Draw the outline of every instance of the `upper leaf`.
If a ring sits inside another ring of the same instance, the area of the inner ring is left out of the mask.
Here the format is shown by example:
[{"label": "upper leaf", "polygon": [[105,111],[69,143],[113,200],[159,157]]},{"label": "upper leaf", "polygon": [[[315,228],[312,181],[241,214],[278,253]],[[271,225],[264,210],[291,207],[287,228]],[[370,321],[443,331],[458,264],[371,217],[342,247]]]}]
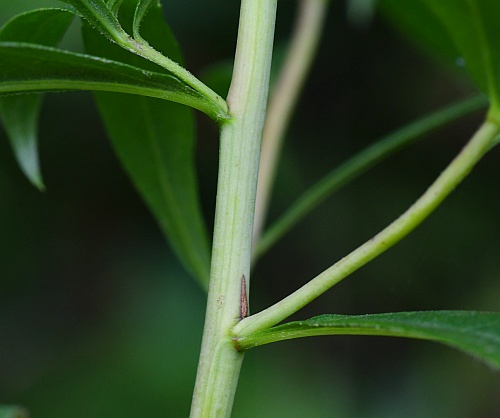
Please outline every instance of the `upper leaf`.
[{"label": "upper leaf", "polygon": [[406,0],[403,2],[399,0],[380,0],[379,4],[380,8],[400,30],[409,36],[426,49],[453,62],[460,56],[447,30],[433,12],[426,7],[422,0]]},{"label": "upper leaf", "polygon": [[[151,0],[135,0],[134,5],[136,9],[133,22],[127,32],[122,28],[119,13],[123,0],[72,0],[61,0],[74,6],[79,14],[94,28],[110,40],[118,44],[122,48],[165,69],[199,93],[221,110],[220,114],[216,120],[221,123],[228,119],[228,106],[224,100],[178,63],[174,57],[162,53],[150,46],[139,34],[139,28],[142,20],[155,1]],[[156,0],[157,8],[161,4]],[[131,37],[132,32],[135,38]]]},{"label": "upper leaf", "polygon": [[[396,3],[400,3],[399,14],[403,20],[414,22],[414,16],[419,14],[422,18],[418,23],[420,29],[416,32],[422,38],[435,44],[438,42],[442,51],[446,51],[449,56],[453,49],[456,54],[453,59],[465,67],[481,90],[488,96],[491,102],[492,112],[500,115],[500,49],[499,45],[500,33],[500,2],[492,0],[410,0],[403,2],[396,0],[383,0],[387,3],[393,3],[393,7],[397,8]],[[411,5],[409,9],[407,2]]]},{"label": "upper leaf", "polygon": [[[200,282],[205,289],[208,284],[210,253],[206,230],[199,202],[194,161],[195,132],[193,115],[190,109],[160,100],[143,97],[139,98],[107,93],[98,93],[96,97],[100,112],[116,152],[134,184],[155,216],[175,252],[186,267]],[[147,15],[141,15],[140,20],[144,19],[144,32],[157,49],[181,62],[182,58],[176,41],[163,19],[160,6],[157,1]],[[129,53],[110,43],[87,27],[84,31],[85,48],[93,54],[105,56],[139,66],[145,70],[155,68],[153,64]],[[137,13],[134,0],[124,0],[120,10],[120,18],[124,25],[137,25]]]},{"label": "upper leaf", "polygon": [[128,42],[129,38],[127,34],[122,28],[116,15],[121,2],[119,1],[112,1],[109,8],[105,0],[59,0],[73,6],[77,11],[79,15],[85,19],[98,31],[112,41],[122,44]]},{"label": "upper leaf", "polygon": [[226,113],[214,103],[175,77],[170,75],[150,71],[119,62],[83,54],[74,53],[39,45],[11,42],[0,42],[0,60],[2,67],[0,73],[0,96],[24,93],[78,90],[89,90],[117,92],[135,94],[164,99],[188,105],[202,111],[217,120]]},{"label": "upper leaf", "polygon": [[322,315],[305,321],[291,322],[239,338],[235,342],[238,348],[242,350],[273,342],[302,337],[326,335],[366,335],[403,337],[430,340],[443,343],[479,358],[496,369],[500,369],[500,312],[438,311],[429,311],[427,312],[406,312],[353,316],[343,315]]},{"label": "upper leaf", "polygon": [[[31,182],[40,189],[44,189],[38,156],[37,143],[38,120],[42,99],[42,95],[24,95],[20,96],[4,97],[0,98],[0,118],[3,123],[18,162],[22,170]],[[17,41],[35,43],[48,46],[55,46],[60,42],[73,18],[73,13],[60,9],[41,9],[18,15],[8,22],[0,29],[0,41]]]}]

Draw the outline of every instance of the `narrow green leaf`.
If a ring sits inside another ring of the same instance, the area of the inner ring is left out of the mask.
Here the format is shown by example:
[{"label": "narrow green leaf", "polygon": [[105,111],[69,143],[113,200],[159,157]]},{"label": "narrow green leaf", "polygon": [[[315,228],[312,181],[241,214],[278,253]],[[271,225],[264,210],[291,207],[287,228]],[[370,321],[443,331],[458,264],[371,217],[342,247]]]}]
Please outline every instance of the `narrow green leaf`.
[{"label": "narrow green leaf", "polygon": [[[173,104],[145,97],[131,98],[116,94],[98,93],[96,97],[100,111],[116,152],[134,184],[155,216],[175,252],[186,267],[206,289],[208,283],[210,254],[206,230],[202,216],[199,202],[194,161],[194,121],[192,113],[189,109]],[[164,22],[159,3],[156,3],[144,18],[143,29],[148,38],[158,50],[181,61],[180,51],[172,34]],[[140,66],[146,70],[155,65],[130,54],[105,40],[87,27],[84,33],[85,48],[91,53],[125,61]],[[125,0],[119,13],[123,22],[133,24],[135,1]]]},{"label": "narrow green leaf", "polygon": [[0,40],[11,42],[22,42],[38,44],[48,46],[55,46],[59,44],[74,16],[72,12],[66,9],[54,8],[45,8],[30,11],[16,16],[3,25],[0,30]]},{"label": "narrow green leaf", "polygon": [[257,346],[279,341],[312,336],[339,335],[362,335],[402,337],[429,340],[442,343],[481,359],[496,369],[500,369],[500,312],[448,311],[423,311],[421,312],[408,312],[377,314],[353,316],[345,315],[322,315],[303,321],[292,322],[274,327],[239,338],[235,342],[239,349],[244,350]]},{"label": "narrow green leaf", "polygon": [[71,5],[77,10],[78,14],[88,22],[95,29],[110,40],[122,45],[126,44],[130,41],[130,37],[128,35],[122,28],[117,17],[117,12],[121,2],[111,0],[109,5],[103,0],[59,0]]},{"label": "narrow green leaf", "polygon": [[119,62],[83,54],[79,54],[43,46],[31,44],[4,42],[0,42],[0,60],[2,67],[0,74],[0,96],[24,93],[47,92],[57,92],[73,90],[90,90],[127,93],[165,99],[190,106],[204,112],[215,120],[226,117],[225,111],[175,77],[169,75],[146,70]]},{"label": "narrow green leaf", "polygon": [[[0,97],[0,119],[3,123],[6,132],[19,165],[26,176],[41,191],[44,187],[39,162],[37,144],[38,119],[42,101],[42,95],[26,95],[22,96]],[[4,25],[0,30],[0,41],[16,41],[34,43],[49,46],[56,46],[63,37],[73,18],[73,13],[62,9],[40,9],[16,16]]]},{"label": "narrow green leaf", "polygon": [[[404,3],[405,10],[399,10],[405,20],[415,22],[415,17],[408,17],[412,13],[429,17],[417,21],[421,29],[417,32],[432,43],[440,42],[443,51],[452,51],[451,42],[456,54],[453,58],[456,64],[463,65],[477,85],[490,99],[493,113],[500,114],[500,50],[498,43],[500,36],[500,2],[496,0],[418,0],[408,0],[413,7],[407,10],[407,1],[398,3]],[[429,24],[434,31],[425,35]],[[395,4],[397,0],[384,0]]]},{"label": "narrow green leaf", "polygon": [[26,95],[18,96],[0,97],[0,117],[18,164],[24,174],[32,184],[41,191],[45,191],[45,186],[42,177],[38,153],[38,122],[42,101],[42,95]]},{"label": "narrow green leaf", "polygon": [[27,410],[25,408],[17,406],[0,406],[0,418],[29,418],[29,414]]}]

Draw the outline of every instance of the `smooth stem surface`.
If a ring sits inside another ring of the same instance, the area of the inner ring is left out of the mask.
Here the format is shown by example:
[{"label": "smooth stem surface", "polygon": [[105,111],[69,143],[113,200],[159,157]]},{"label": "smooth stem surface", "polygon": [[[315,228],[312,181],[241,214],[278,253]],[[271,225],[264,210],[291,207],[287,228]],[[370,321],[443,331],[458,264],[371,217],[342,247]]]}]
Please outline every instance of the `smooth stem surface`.
[{"label": "smooth stem surface", "polygon": [[387,136],[360,152],[332,171],[307,191],[292,204],[281,217],[266,230],[254,248],[253,257],[254,262],[267,251],[291,229],[315,208],[335,192],[380,162],[434,130],[463,116],[486,106],[488,102],[484,96],[479,96],[447,107],[415,121]]},{"label": "smooth stem surface", "polygon": [[301,90],[314,58],[323,26],[329,0],[301,0],[297,13],[298,17],[291,42],[278,80],[270,98],[269,108],[264,128],[256,205],[254,229],[254,243],[258,242],[266,216],[278,161],[282,146],[284,136]]},{"label": "smooth stem surface", "polygon": [[244,274],[248,287],[250,276],[250,266],[254,209],[260,149],[267,99],[277,0],[242,0],[240,22],[233,78],[228,98],[228,102],[232,119],[222,126],[221,134],[219,174],[210,282],[203,339],[191,412],[192,418],[229,417],[238,380],[243,354],[236,351],[232,343],[230,330],[241,319],[241,281]]},{"label": "smooth stem surface", "polygon": [[486,120],[469,142],[458,155],[419,199],[401,216],[371,239],[302,287],[281,301],[259,313],[243,320],[234,327],[233,332],[234,336],[241,337],[273,326],[285,319],[309,303],[337,283],[385,251],[405,237],[436,209],[439,205],[467,175],[481,158],[491,147],[500,131],[499,122],[491,117]]}]

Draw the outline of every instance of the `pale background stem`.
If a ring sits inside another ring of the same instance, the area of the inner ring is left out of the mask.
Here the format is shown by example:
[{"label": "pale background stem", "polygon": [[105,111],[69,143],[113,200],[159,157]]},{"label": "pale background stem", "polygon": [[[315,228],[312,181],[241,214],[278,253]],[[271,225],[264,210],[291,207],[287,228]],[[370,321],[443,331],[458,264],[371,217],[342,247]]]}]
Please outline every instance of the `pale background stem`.
[{"label": "pale background stem", "polygon": [[305,79],[313,61],[322,30],[329,0],[301,0],[297,12],[298,16],[290,45],[279,77],[270,99],[268,112],[264,128],[257,194],[254,229],[254,244],[258,241],[264,225],[275,175],[284,137],[292,114],[294,110]]}]

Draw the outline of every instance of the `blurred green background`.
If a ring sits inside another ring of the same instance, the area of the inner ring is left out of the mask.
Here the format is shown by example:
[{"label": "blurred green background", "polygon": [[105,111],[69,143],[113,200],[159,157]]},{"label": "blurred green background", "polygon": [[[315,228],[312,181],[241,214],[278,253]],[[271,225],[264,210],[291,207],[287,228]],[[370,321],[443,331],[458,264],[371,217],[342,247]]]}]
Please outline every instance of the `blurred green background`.
[{"label": "blurred green background", "polygon": [[[48,94],[43,110],[40,129],[42,169],[48,190],[41,194],[28,184],[16,165],[4,132],[0,130],[0,402],[26,405],[35,418],[183,417],[188,415],[203,324],[204,294],[176,262],[153,220],[122,171],[108,143],[90,93]],[[331,337],[280,343],[248,352],[235,402],[234,417],[445,418],[500,418],[500,376],[476,360],[442,346],[424,342],[368,337]],[[344,2],[334,1],[331,7],[319,55],[292,123],[280,167],[269,220],[275,219],[297,196],[334,167],[381,136],[434,109],[475,93],[474,88],[458,70],[431,56],[398,32],[381,14],[361,27],[348,20]],[[485,157],[475,171],[430,219],[405,241],[352,276],[295,316],[300,319],[327,312],[354,314],[410,310],[449,309],[500,310],[500,177],[498,173],[500,152],[498,148]],[[480,112],[443,129],[375,168],[317,209],[261,260],[252,276],[251,309],[255,312],[279,300],[377,232],[410,205],[458,151],[482,120]],[[165,5],[165,16],[180,40],[189,69],[199,75],[215,63],[230,59],[234,52],[239,2],[226,0],[169,0]],[[205,116],[198,116],[199,141],[197,155],[201,191],[207,222],[212,226],[217,170],[217,130]],[[4,0],[0,2],[0,24],[22,10],[59,4],[49,0]],[[276,40],[278,46],[287,41],[293,19],[296,2],[280,1]],[[66,48],[80,50],[76,23],[63,43]]]}]

